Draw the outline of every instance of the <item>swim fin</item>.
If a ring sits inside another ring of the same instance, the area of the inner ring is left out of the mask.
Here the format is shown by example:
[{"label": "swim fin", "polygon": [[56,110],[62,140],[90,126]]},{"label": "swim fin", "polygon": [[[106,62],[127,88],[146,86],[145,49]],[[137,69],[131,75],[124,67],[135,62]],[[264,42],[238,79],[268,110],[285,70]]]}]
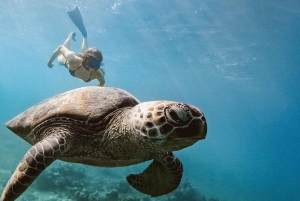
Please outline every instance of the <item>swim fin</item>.
[{"label": "swim fin", "polygon": [[82,34],[85,39],[87,36],[87,32],[84,25],[80,12],[77,6],[73,9],[75,10],[67,11],[67,12],[69,16],[72,21],[76,26]]}]

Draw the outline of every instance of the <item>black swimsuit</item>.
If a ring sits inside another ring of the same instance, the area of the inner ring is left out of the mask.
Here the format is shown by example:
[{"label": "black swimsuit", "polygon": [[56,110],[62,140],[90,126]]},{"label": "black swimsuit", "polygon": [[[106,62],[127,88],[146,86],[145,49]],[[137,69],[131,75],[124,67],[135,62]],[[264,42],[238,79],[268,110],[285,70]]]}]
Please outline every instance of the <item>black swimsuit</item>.
[{"label": "black swimsuit", "polygon": [[[81,68],[81,67],[85,69],[90,69],[91,69],[89,77],[87,80],[84,80],[81,78],[79,78],[86,82],[88,82],[92,80],[91,78],[94,70],[98,70],[96,68],[91,68],[87,66],[85,66],[82,64],[77,68],[74,70],[70,70],[67,66],[68,62],[67,64],[67,60],[64,65],[65,65],[65,67],[69,69],[69,72],[72,76],[77,77],[75,74],[75,72]],[[83,59],[81,60],[84,60],[84,55],[80,53],[81,54],[74,54],[77,56]],[[104,72],[99,68],[101,67],[97,68],[99,69],[103,72],[102,73]],[[85,70],[87,71],[89,70]]]}]

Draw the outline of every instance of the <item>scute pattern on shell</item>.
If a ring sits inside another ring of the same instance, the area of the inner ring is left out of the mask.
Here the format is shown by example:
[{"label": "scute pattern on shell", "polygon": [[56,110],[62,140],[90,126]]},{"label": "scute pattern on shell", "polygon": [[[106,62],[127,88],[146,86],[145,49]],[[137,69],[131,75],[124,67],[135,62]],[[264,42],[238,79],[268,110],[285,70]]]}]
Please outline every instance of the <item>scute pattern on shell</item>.
[{"label": "scute pattern on shell", "polygon": [[8,128],[21,137],[23,137],[29,133],[35,126],[49,118],[56,117],[68,117],[73,119],[92,123],[101,121],[106,115],[120,108],[127,107],[132,107],[138,104],[139,102],[134,96],[123,90],[115,88],[103,87],[83,87],[60,94],[41,102],[25,111],[5,124]]}]

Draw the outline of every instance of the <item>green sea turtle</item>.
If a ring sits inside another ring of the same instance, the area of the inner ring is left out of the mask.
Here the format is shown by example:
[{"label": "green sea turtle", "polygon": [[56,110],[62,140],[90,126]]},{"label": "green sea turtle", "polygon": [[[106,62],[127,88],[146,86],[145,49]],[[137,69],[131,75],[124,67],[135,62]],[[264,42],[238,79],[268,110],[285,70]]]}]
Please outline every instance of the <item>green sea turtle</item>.
[{"label": "green sea turtle", "polygon": [[140,174],[132,174],[127,177],[128,183],[139,191],[154,197],[169,193],[177,188],[181,180],[183,167],[179,159],[171,152],[185,148],[206,137],[207,129],[206,121],[202,112],[194,106],[171,101],[154,101],[141,103],[129,93],[121,89],[102,87],[84,87],[60,94],[46,100],[30,108],[5,124],[12,131],[32,145],[19,164],[7,184],[1,197],[1,201],[13,200],[22,194],[43,170],[57,159],[65,161],[104,167],[116,167],[132,165],[153,159],[149,167]]}]

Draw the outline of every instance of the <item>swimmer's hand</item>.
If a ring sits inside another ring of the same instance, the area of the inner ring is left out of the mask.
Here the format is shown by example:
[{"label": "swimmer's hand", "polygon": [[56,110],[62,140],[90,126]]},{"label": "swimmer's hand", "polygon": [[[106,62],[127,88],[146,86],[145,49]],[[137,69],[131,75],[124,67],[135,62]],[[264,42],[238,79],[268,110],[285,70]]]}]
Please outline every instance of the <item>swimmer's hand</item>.
[{"label": "swimmer's hand", "polygon": [[49,62],[47,64],[49,68],[51,68],[55,65]]}]

